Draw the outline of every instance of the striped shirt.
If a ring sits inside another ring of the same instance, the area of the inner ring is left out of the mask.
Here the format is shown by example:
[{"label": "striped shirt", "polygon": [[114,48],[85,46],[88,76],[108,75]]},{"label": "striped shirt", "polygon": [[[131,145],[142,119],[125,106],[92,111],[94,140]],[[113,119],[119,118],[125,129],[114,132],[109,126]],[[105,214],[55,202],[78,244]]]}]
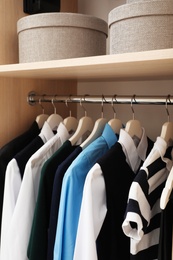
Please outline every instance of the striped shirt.
[{"label": "striped shirt", "polygon": [[125,215],[125,219],[122,225],[123,232],[130,238],[130,248],[131,260],[141,260],[158,259],[158,251],[160,228],[160,219],[161,215],[160,202],[160,197],[165,184],[166,179],[171,169],[172,165],[172,153],[172,147],[168,147],[166,142],[159,136],[156,141],[152,150],[145,161],[142,167],[135,178],[130,188],[127,207]]}]

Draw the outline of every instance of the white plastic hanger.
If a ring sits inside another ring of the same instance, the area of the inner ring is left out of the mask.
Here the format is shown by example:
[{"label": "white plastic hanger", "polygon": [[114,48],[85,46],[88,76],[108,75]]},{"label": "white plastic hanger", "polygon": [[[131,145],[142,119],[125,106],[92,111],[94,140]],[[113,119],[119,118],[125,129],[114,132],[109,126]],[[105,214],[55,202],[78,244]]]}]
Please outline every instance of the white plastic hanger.
[{"label": "white plastic hanger", "polygon": [[[166,100],[166,110],[168,118],[168,122],[164,123],[162,127],[161,134],[160,136],[168,143],[169,146],[170,141],[172,144],[173,138],[173,123],[171,122],[170,121],[170,115],[168,109],[168,101],[171,102],[170,100],[170,96],[169,94]],[[167,204],[169,200],[170,195],[173,189],[173,166],[172,168],[167,179],[166,183],[161,195],[160,202],[160,207],[161,209],[165,209]]]},{"label": "white plastic hanger", "polygon": [[[78,125],[78,121],[77,118],[73,117],[72,118],[71,111],[70,109],[69,111],[69,117],[65,118],[63,121],[63,122],[67,129],[70,134],[74,133],[76,130]],[[68,109],[68,103],[67,103],[68,101],[66,100],[66,106]]]},{"label": "white plastic hanger", "polygon": [[166,183],[161,195],[160,202],[160,208],[164,210],[165,209],[167,204],[169,200],[169,198],[173,188],[173,166],[172,168],[167,179]]},{"label": "white plastic hanger", "polygon": [[85,148],[92,142],[102,134],[104,128],[106,123],[107,123],[107,119],[104,118],[100,118],[96,120],[94,124],[94,126],[91,133],[85,141],[80,145],[82,148],[83,149]]},{"label": "white plastic hanger", "polygon": [[[75,132],[69,140],[73,146],[74,145],[75,145],[82,136],[89,131],[90,132],[92,131],[94,124],[92,118],[88,117],[85,109],[84,109],[85,111],[85,116],[80,119],[76,130]],[[81,99],[80,102],[80,106],[84,108],[82,104]]]},{"label": "white plastic hanger", "polygon": [[48,123],[52,130],[57,130],[57,128],[61,121],[62,123],[63,121],[63,119],[60,115],[56,113],[56,108],[54,104],[54,99],[51,100],[53,101],[51,101],[54,108],[54,113],[49,116],[47,120]]},{"label": "white plastic hanger", "polygon": [[161,135],[160,135],[168,144],[171,141],[173,141],[173,122],[170,122],[170,115],[168,109],[168,101],[171,102],[170,99],[170,95],[167,96],[169,97],[167,97],[165,105],[168,118],[168,121],[167,122],[163,124],[161,132]]},{"label": "white plastic hanger", "polygon": [[143,132],[140,121],[136,120],[135,119],[133,105],[133,100],[137,101],[135,99],[135,94],[131,100],[131,107],[133,115],[133,119],[128,121],[126,124],[125,128],[125,132],[126,130],[132,138],[136,137],[140,140],[142,136],[142,132]]},{"label": "white plastic hanger", "polygon": [[80,145],[82,148],[83,149],[85,148],[97,138],[101,135],[104,129],[106,122],[107,124],[107,119],[103,117],[103,95],[102,97],[102,107],[101,118],[97,119],[94,125],[94,127],[91,133],[85,141]]},{"label": "white plastic hanger", "polygon": [[126,124],[125,128],[125,132],[126,130],[132,138],[136,136],[139,140],[141,139],[142,135],[142,129],[140,121],[133,119],[134,120],[129,120]]},{"label": "white plastic hanger", "polygon": [[36,121],[39,127],[40,130],[43,126],[44,122],[48,119],[49,115],[45,114],[44,111],[44,106],[43,108],[41,101],[41,97],[39,100],[39,103],[42,109],[42,114],[41,114],[36,117]]},{"label": "white plastic hanger", "polygon": [[66,126],[67,130],[70,134],[74,133],[76,131],[78,124],[78,120],[74,117],[70,116],[66,118],[63,120],[64,125]]},{"label": "white plastic hanger", "polygon": [[168,143],[169,143],[169,141],[173,140],[173,122],[168,122],[164,123],[162,127],[161,134],[160,136]]},{"label": "white plastic hanger", "polygon": [[109,124],[115,133],[118,134],[120,133],[120,128],[121,130],[122,126],[121,120],[117,119],[118,118],[114,118],[110,120],[109,120],[108,124]]},{"label": "white plastic hanger", "polygon": [[109,120],[109,121],[108,123],[116,134],[119,134],[121,127],[122,129],[122,124],[121,120],[117,119],[116,117],[116,113],[113,102],[114,98],[116,101],[116,94],[112,99],[112,105],[111,103],[113,110],[114,114],[113,119]]}]

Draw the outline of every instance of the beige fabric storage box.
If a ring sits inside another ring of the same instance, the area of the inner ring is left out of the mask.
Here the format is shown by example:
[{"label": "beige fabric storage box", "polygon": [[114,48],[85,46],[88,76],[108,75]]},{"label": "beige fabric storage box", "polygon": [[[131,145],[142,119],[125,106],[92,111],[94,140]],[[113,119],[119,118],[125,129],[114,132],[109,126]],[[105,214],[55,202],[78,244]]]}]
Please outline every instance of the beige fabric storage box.
[{"label": "beige fabric storage box", "polygon": [[106,55],[106,40],[108,32],[108,24],[103,20],[99,18],[88,15],[79,14],[73,13],[46,13],[42,14],[31,15],[26,17],[21,18],[17,23],[17,28],[19,47],[19,63],[30,62],[52,60],[81,57],[101,55]]},{"label": "beige fabric storage box", "polygon": [[[128,4],[138,2],[138,3],[141,2],[146,2],[151,1],[149,2],[153,1],[157,1],[155,0],[127,0],[126,3]],[[159,1],[164,1],[162,0],[156,0]],[[171,1],[172,0],[170,0],[170,1]]]},{"label": "beige fabric storage box", "polygon": [[124,53],[131,52],[137,52],[151,50],[169,48],[173,48],[173,1],[141,1],[138,2],[127,4],[120,6],[112,10],[109,14],[109,21],[108,21],[110,32],[110,54]]}]

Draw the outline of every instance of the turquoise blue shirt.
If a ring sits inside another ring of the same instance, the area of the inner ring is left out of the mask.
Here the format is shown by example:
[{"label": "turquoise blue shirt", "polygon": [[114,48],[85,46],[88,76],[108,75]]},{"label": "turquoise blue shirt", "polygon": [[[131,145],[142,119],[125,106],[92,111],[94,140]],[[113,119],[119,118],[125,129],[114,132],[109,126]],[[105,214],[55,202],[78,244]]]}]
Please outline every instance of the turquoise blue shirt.
[{"label": "turquoise blue shirt", "polygon": [[92,167],[102,155],[103,155],[114,145],[117,140],[117,138],[111,127],[107,123],[101,136],[94,141],[80,153],[67,170],[63,179],[59,211],[57,226],[55,243],[54,250],[54,260],[72,260],[73,258],[75,244],[80,210],[84,185],[87,174]]}]

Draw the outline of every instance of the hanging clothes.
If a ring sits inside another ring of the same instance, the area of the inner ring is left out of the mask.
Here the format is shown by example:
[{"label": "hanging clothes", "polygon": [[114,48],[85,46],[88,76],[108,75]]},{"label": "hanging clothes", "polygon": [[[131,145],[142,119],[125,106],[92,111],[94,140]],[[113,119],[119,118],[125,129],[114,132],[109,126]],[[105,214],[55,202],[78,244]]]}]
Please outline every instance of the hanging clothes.
[{"label": "hanging clothes", "polygon": [[39,135],[34,138],[26,147],[16,154],[12,160],[11,160],[7,166],[6,173],[5,183],[4,194],[3,206],[2,221],[1,244],[1,245],[0,255],[3,260],[4,251],[6,246],[6,238],[15,207],[20,189],[22,181],[25,166],[31,155],[35,153],[38,149],[44,145],[44,143],[51,139],[54,135],[51,129],[48,124],[49,123],[45,123]]},{"label": "hanging clothes", "polygon": [[61,190],[62,186],[63,178],[67,170],[70,166],[72,163],[82,151],[82,150],[81,146],[78,146],[59,166],[56,172],[53,187],[52,198],[51,205],[50,218],[48,232],[48,247],[47,260],[53,260],[54,247],[56,235],[57,222],[58,218],[59,208],[61,194]]},{"label": "hanging clothes", "polygon": [[76,146],[72,146],[69,140],[68,140],[45,162],[41,171],[41,175],[39,185],[38,197],[36,206],[34,216],[31,233],[29,242],[28,251],[28,259],[32,260],[37,259],[47,260],[48,231],[49,229],[49,224],[50,210],[52,195],[53,186],[55,174],[58,167],[76,148]]},{"label": "hanging clothes", "polygon": [[167,147],[167,143],[160,137],[158,137],[151,152],[145,161],[142,167],[133,182],[130,188],[127,208],[126,210],[125,219],[122,226],[124,232],[126,236],[130,237],[130,251],[131,255],[130,259],[152,259],[158,259],[158,249],[160,230],[160,219],[161,215],[160,202],[161,193],[165,185],[165,182],[172,167],[172,147]]},{"label": "hanging clothes", "polygon": [[5,178],[6,168],[8,164],[19,151],[20,151],[32,141],[40,132],[40,130],[36,121],[34,121],[30,128],[25,132],[12,140],[5,145],[0,149],[0,236],[1,234],[1,226],[2,212],[3,204],[4,190]]},{"label": "hanging clothes", "polygon": [[105,184],[102,172],[100,167],[97,162],[91,169],[88,173],[85,181],[82,200],[80,213],[78,226],[75,245],[74,255],[73,260],[81,259],[90,259],[92,260],[97,259],[96,241],[106,215],[107,210],[106,201],[106,197]]},{"label": "hanging clothes", "polygon": [[[142,128],[142,138],[131,137],[125,130],[121,129],[118,143],[116,134],[107,123],[102,135],[82,150],[82,146],[73,146],[69,139],[70,136],[65,126],[61,123],[55,135],[49,127],[47,134],[43,134],[44,129],[41,133],[36,123],[38,134],[27,144],[14,154],[5,167],[5,178],[4,201],[2,221],[1,240],[6,242],[1,242],[0,259],[5,260],[38,260],[106,260],[111,259],[128,260],[141,260],[145,259],[171,260],[173,252],[172,247],[172,211],[173,203],[172,192],[165,210],[161,211],[159,207],[160,196],[165,184],[166,179],[172,167],[172,146],[168,146],[160,136],[154,144],[146,135]],[[1,156],[0,158],[0,170],[1,168]],[[38,142],[34,143],[37,138]]]},{"label": "hanging clothes", "polygon": [[86,176],[88,172],[99,158],[108,151],[111,147],[117,140],[116,135],[107,123],[101,136],[99,137],[83,150],[79,155],[73,162],[68,169],[63,179],[58,219],[54,252],[54,259],[59,260],[68,260],[73,259],[73,256],[75,243],[77,228],[80,209],[84,184]]},{"label": "hanging clothes", "polygon": [[40,148],[37,152],[32,155],[26,165],[23,179],[22,183],[15,208],[10,225],[8,235],[8,240],[5,257],[3,259],[9,260],[14,259],[23,260],[27,260],[27,250],[32,223],[35,208],[38,192],[38,188],[40,179],[40,175],[42,167],[46,160],[50,158],[54,152],[61,147],[61,146],[69,137],[68,131],[62,123],[60,123],[57,130],[57,134],[54,136]]},{"label": "hanging clothes", "polygon": [[[116,199],[121,203],[120,208],[126,206],[126,194],[128,191],[129,179],[131,180],[135,175],[135,173],[141,164],[141,161],[145,160],[146,156],[151,149],[153,142],[147,138],[143,128],[143,135],[137,148],[134,142],[130,136],[125,130],[121,129],[118,142],[97,162],[88,174],[85,182],[82,202],[80,214],[75,248],[74,257],[75,260],[84,259],[89,259],[94,260],[98,259],[98,254],[102,254],[98,251],[97,253],[97,248],[101,242],[98,237],[97,247],[96,245],[96,239],[101,231],[102,225],[106,225],[107,213],[110,209],[108,207],[106,197],[110,189],[107,185],[105,187],[105,181],[104,174],[110,175],[113,187],[112,188],[117,191],[117,195]],[[110,243],[110,248],[106,248],[106,242],[102,250],[109,250],[104,252],[101,259],[116,259],[115,256],[119,255],[119,259],[128,259],[128,246],[127,244],[126,257],[124,257],[124,253],[118,253],[119,250],[118,245],[116,249],[117,242],[115,241],[114,245],[110,242],[110,237],[116,237],[116,233],[118,234],[117,241],[121,238],[121,230],[110,227],[111,231],[108,229],[105,239]],[[116,215],[114,222],[120,225],[123,220],[123,210],[119,212],[119,204],[114,210],[118,209]],[[84,243],[82,237],[86,238]],[[111,247],[111,243],[113,245],[114,251]],[[122,247],[126,248],[125,243]],[[87,229],[89,225],[91,229]],[[122,205],[124,201],[125,205]],[[118,214],[120,217],[117,218]],[[113,174],[111,178],[111,173]]]},{"label": "hanging clothes", "polygon": [[129,239],[124,234],[121,227],[124,219],[124,215],[130,186],[138,170],[148,154],[151,150],[153,143],[150,139],[146,137],[144,128],[142,136],[137,148],[132,139],[129,135],[125,130],[121,129],[119,141],[112,147],[109,152],[98,161],[102,171],[105,183],[107,212],[102,226],[99,234],[96,241],[98,259],[105,259],[103,260],[112,259],[129,259],[130,257],[129,249],[130,243]]},{"label": "hanging clothes", "polygon": [[30,157],[42,146],[54,136],[54,134],[52,130],[47,122],[45,122],[43,126],[39,135],[35,138],[22,150],[14,156],[14,158],[16,161],[16,167],[15,171],[16,171],[20,172],[21,178],[22,180],[26,164]]},{"label": "hanging clothes", "polygon": [[173,190],[170,195],[169,200],[165,209],[161,211],[161,217],[160,230],[159,243],[158,260],[172,260],[173,258]]}]

